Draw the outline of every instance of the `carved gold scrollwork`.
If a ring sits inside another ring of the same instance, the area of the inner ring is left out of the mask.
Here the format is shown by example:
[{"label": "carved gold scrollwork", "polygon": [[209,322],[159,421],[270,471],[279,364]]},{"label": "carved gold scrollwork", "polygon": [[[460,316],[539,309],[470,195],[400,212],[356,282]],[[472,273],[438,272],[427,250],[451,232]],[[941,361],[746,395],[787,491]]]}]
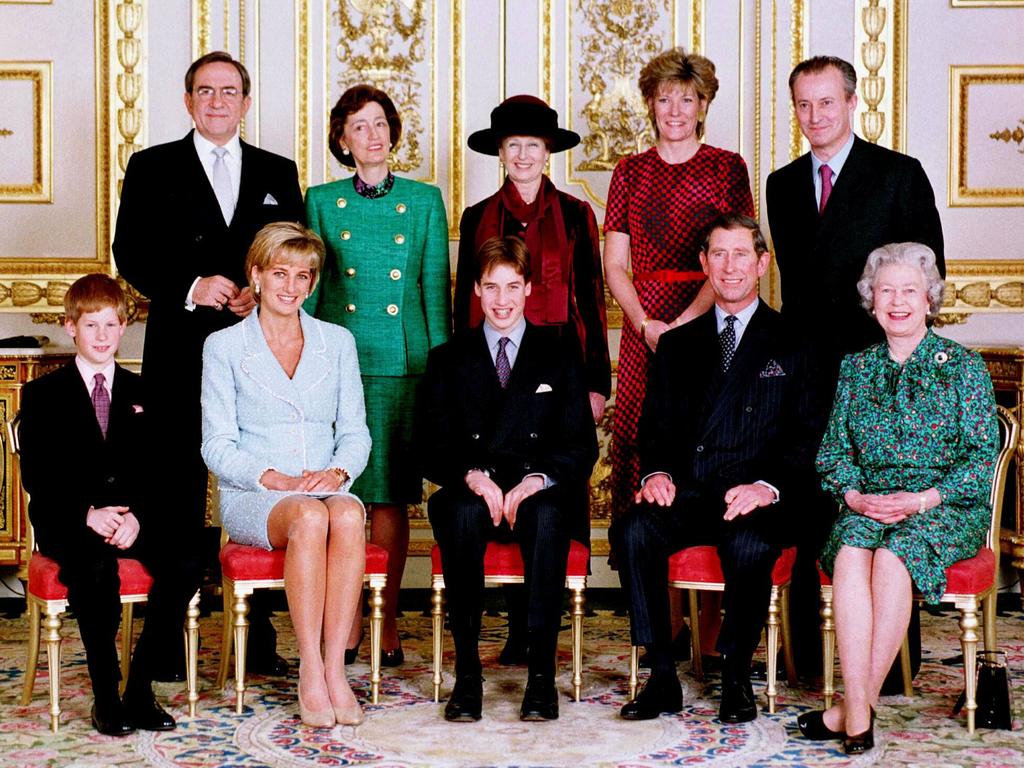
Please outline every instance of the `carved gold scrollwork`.
[{"label": "carved gold scrollwork", "polygon": [[885,43],[879,39],[885,28],[888,9],[879,5],[879,0],[870,0],[869,6],[862,9],[862,26],[869,40],[862,44],[861,51],[862,61],[869,74],[861,79],[861,94],[869,109],[861,115],[861,126],[865,139],[876,144],[885,130],[885,114],[877,109],[885,94],[885,79],[878,74],[885,62],[886,50]]},{"label": "carved gold scrollwork", "polygon": [[580,171],[611,171],[620,159],[645,149],[654,141],[646,106],[635,85],[637,75],[644,61],[664,48],[663,38],[654,30],[663,13],[669,11],[668,0],[659,3],[655,0],[578,0],[578,6],[592,32],[580,38],[581,59],[578,70],[579,83],[590,96],[581,111],[588,125],[581,146],[584,157],[575,168]]},{"label": "carved gold scrollwork", "polygon": [[13,135],[14,131],[10,129],[4,128],[0,128],[0,137],[5,137]]},{"label": "carved gold scrollwork", "polygon": [[1024,119],[1021,119],[1012,131],[1008,128],[989,134],[989,138],[998,141],[1009,143],[1012,141],[1018,145],[1018,152],[1024,155],[1024,124]]},{"label": "carved gold scrollwork", "polygon": [[143,8],[132,0],[125,0],[116,6],[115,15],[120,37],[116,43],[117,59],[122,71],[116,76],[116,90],[118,99],[122,105],[117,111],[117,126],[120,137],[117,148],[117,160],[120,173],[117,182],[117,194],[120,195],[124,172],[132,154],[141,148],[135,141],[142,128],[142,111],[136,106],[142,94],[142,75],[136,71],[142,56],[142,40],[135,35],[140,29],[143,13]]},{"label": "carved gold scrollwork", "polygon": [[[335,56],[344,67],[337,84],[342,91],[360,82],[369,82],[387,92],[402,116],[403,127],[401,144],[392,151],[391,168],[398,171],[409,171],[419,168],[424,160],[420,141],[424,130],[421,114],[421,80],[414,71],[414,65],[423,61],[426,53],[425,33],[426,23],[423,0],[339,0],[334,14],[342,33],[335,46]],[[354,21],[351,9],[360,15],[359,22]]]}]

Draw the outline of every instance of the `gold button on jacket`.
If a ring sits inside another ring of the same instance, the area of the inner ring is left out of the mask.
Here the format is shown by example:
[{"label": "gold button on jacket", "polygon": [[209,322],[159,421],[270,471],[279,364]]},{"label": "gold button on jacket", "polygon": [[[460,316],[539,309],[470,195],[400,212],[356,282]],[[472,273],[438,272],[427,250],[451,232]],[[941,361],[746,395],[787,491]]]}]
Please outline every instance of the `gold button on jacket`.
[{"label": "gold button on jacket", "polygon": [[401,279],[402,275],[401,270],[396,268],[391,270],[389,274],[391,279],[396,281]]},{"label": "gold button on jacket", "polygon": [[343,230],[340,234],[341,239],[346,241],[350,239],[351,237],[351,232],[348,230]]},{"label": "gold button on jacket", "polygon": [[394,304],[389,304],[386,309],[387,313],[392,316],[398,315],[399,310],[398,306]]},{"label": "gold button on jacket", "polygon": [[340,208],[345,208],[347,205],[347,200],[344,198],[338,198],[337,201],[337,207]]},{"label": "gold button on jacket", "polygon": [[398,203],[395,207],[396,212],[400,214],[405,213],[408,207],[403,203]]},{"label": "gold button on jacket", "polygon": [[345,274],[349,277],[354,277],[356,274],[356,270],[352,267],[350,267],[345,270]]},{"label": "gold button on jacket", "polygon": [[346,305],[346,311],[350,313],[354,313],[356,310],[356,306],[351,303]]},{"label": "gold button on jacket", "polygon": [[394,242],[399,245],[404,244],[405,240],[405,236],[401,234],[396,234],[394,237]]}]

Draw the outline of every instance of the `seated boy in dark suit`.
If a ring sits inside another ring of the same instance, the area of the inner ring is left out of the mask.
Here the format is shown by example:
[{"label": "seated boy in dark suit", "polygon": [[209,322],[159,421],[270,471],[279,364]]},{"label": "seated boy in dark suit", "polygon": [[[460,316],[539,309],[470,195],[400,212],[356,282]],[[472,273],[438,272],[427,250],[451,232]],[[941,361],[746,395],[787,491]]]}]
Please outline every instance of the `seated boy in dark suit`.
[{"label": "seated boy in dark suit", "polygon": [[530,256],[522,239],[493,237],[480,245],[475,291],[481,303],[485,322],[430,351],[419,404],[417,435],[427,479],[442,486],[428,501],[428,515],[440,550],[448,597],[449,620],[456,648],[456,681],[444,715],[450,721],[478,721],[482,715],[482,678],[478,644],[483,606],[483,563],[487,542],[493,539],[518,542],[522,553],[528,597],[528,680],[519,716],[526,721],[551,720],[559,717],[555,681],[556,650],[570,537],[587,537],[588,529],[586,484],[597,456],[597,444],[578,343],[550,336],[524,319],[525,300],[530,291]]},{"label": "seated boy in dark suit", "polygon": [[[59,580],[68,587],[69,604],[77,617],[94,693],[92,724],[103,735],[123,736],[137,729],[171,730],[176,721],[155,701],[151,688],[154,640],[169,633],[180,633],[187,605],[196,588],[195,577],[185,577],[185,565],[160,557],[159,537],[153,530],[152,480],[146,469],[148,441],[140,378],[113,362],[126,327],[127,312],[124,292],[110,276],[92,273],[75,282],[65,296],[65,330],[74,340],[78,354],[73,362],[24,386],[20,425],[21,467],[24,487],[30,494],[29,513],[40,552],[60,564]],[[115,642],[120,616],[118,557],[138,558],[154,577],[143,630],[132,660],[123,703],[118,693],[118,661]]]}]

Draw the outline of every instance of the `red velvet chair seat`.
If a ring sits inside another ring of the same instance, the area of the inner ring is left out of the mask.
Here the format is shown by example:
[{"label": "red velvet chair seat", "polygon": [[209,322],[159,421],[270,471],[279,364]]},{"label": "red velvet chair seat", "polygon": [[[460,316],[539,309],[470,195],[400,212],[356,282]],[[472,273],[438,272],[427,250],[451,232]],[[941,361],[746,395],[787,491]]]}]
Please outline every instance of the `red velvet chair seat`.
[{"label": "red velvet chair seat", "polygon": [[[54,560],[36,552],[31,557],[29,564],[28,591],[41,600],[67,600],[67,589],[58,578],[59,566]],[[153,579],[145,568],[138,560],[127,558],[118,558],[118,570],[120,581],[119,595],[147,595],[152,587]]]},{"label": "red velvet chair seat", "polygon": [[946,592],[952,594],[975,594],[984,592],[993,585],[995,570],[995,554],[989,547],[982,547],[974,557],[956,562],[946,569],[946,577],[947,581]]},{"label": "red velvet chair seat", "polygon": [[[668,568],[670,581],[681,581],[707,583],[724,583],[724,577],[716,547],[707,545],[689,547],[679,551],[669,557]],[[796,556],[796,548],[786,548],[776,561],[772,571],[772,586],[779,586],[789,581]]]},{"label": "red velvet chair seat", "polygon": [[[515,543],[492,542],[488,543],[484,559],[484,571],[486,576],[524,576],[524,566],[519,545]],[[566,572],[568,577],[587,576],[590,554],[588,547],[577,541],[571,540]],[[440,548],[435,543],[431,552],[432,575],[442,575]]]},{"label": "red velvet chair seat", "polygon": [[[262,580],[283,580],[286,549],[266,550],[229,542],[222,547],[219,555],[223,576],[233,581]],[[377,574],[386,572],[387,560],[387,551],[377,545],[367,542],[365,574]]]}]

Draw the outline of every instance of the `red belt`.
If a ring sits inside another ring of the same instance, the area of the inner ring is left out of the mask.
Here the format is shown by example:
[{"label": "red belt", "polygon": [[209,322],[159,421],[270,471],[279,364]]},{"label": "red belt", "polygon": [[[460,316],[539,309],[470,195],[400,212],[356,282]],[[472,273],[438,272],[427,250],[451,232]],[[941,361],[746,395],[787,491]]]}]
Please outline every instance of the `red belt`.
[{"label": "red belt", "polygon": [[633,272],[633,281],[683,282],[703,280],[707,277],[703,272],[697,271],[686,271],[678,270],[665,269],[645,272]]}]

